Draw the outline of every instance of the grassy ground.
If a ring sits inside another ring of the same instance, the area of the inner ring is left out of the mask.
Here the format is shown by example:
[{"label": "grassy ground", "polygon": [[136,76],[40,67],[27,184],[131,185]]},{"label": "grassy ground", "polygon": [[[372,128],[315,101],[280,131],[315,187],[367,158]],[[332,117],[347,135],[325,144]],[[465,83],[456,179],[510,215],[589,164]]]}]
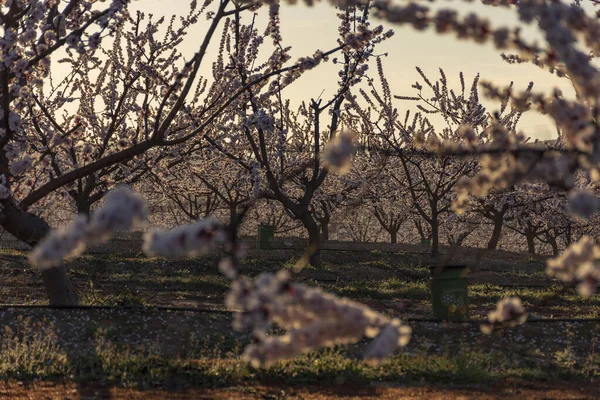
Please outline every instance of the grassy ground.
[{"label": "grassy ground", "polygon": [[[474,398],[492,398],[496,393],[533,398],[539,387],[549,396],[556,389],[556,398],[594,398],[593,383],[600,378],[600,325],[596,322],[530,323],[496,332],[491,336],[481,335],[478,324],[439,324],[411,321],[414,333],[410,344],[380,367],[369,366],[357,360],[365,343],[321,351],[264,369],[254,369],[241,362],[240,355],[249,338],[245,332],[231,333],[231,316],[227,313],[160,312],[152,309],[109,310],[57,310],[0,308],[0,320],[5,329],[0,334],[0,375],[6,381],[0,388],[0,399],[8,393],[16,396],[28,387],[40,392],[55,390],[59,398],[130,398],[156,396],[163,390],[177,390],[181,398],[217,398],[282,398],[287,397],[312,398],[356,394],[384,398],[458,396],[464,391]],[[144,306],[167,305],[223,310],[222,301],[229,282],[216,271],[217,256],[173,262],[143,257],[134,242],[117,241],[67,264],[83,304]],[[327,251],[321,269],[306,268],[297,279],[366,303],[384,313],[413,318],[430,318],[428,256],[400,250],[393,252],[375,250],[367,252]],[[551,298],[561,287],[545,276],[543,261],[516,254],[463,252],[446,254],[446,262],[468,263],[473,271],[470,278],[471,318],[485,317],[499,297],[519,294],[527,306]],[[45,302],[40,277],[26,265],[25,251],[4,249],[0,254],[0,304],[41,304]],[[553,299],[535,313],[545,318],[559,317],[582,318],[599,317],[600,295],[584,301],[571,290]],[[241,268],[250,276],[292,265],[301,253],[297,250],[250,251]],[[359,388],[344,392],[350,385]]]}]

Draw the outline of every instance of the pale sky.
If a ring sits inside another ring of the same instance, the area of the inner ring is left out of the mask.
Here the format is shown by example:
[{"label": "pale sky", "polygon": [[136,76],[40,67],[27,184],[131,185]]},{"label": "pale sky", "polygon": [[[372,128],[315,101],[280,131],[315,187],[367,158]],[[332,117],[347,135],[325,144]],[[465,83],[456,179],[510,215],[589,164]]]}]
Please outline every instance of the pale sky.
[{"label": "pale sky", "polygon": [[[532,65],[509,65],[501,60],[500,53],[490,45],[479,45],[471,42],[459,41],[450,35],[440,36],[431,31],[418,32],[409,27],[385,26],[395,30],[395,36],[378,46],[376,52],[390,54],[384,60],[384,67],[394,95],[411,95],[415,93],[411,86],[420,77],[414,68],[419,65],[432,80],[438,77],[437,71],[440,66],[444,69],[452,87],[459,89],[458,73],[463,70],[467,86],[478,72],[483,80],[489,80],[501,86],[507,85],[514,79],[516,89],[524,89],[531,80],[535,83],[534,90],[547,92],[558,85],[566,95],[572,95],[573,90],[565,79],[560,79]],[[281,24],[284,44],[292,46],[293,59],[314,53],[316,49],[327,50],[336,46],[337,26],[336,10],[328,4],[320,4],[310,7],[303,4],[281,6]],[[334,93],[338,68],[330,62],[321,65],[308,73],[287,90],[287,94],[294,102],[317,97],[325,89],[325,96]],[[517,25],[516,11],[490,7],[475,3],[453,2],[444,1],[438,4],[443,7],[454,7],[462,15],[471,12],[488,17],[494,26]],[[182,0],[140,0],[130,4],[131,11],[140,10],[157,15],[186,14],[189,2]],[[547,117],[531,112],[524,116],[519,126],[527,135],[541,139],[550,139],[556,134]],[[180,47],[187,60],[196,51],[209,23],[202,19]],[[215,40],[206,60],[203,70],[209,73],[220,35],[215,35]],[[259,11],[257,22],[260,31],[264,29],[268,10],[264,8]],[[536,27],[524,30],[525,37],[531,40],[541,38]],[[402,115],[407,108],[413,108],[412,103],[399,101],[395,103]],[[489,111],[493,111],[494,105],[484,101]],[[380,23],[373,19],[372,24]]]}]

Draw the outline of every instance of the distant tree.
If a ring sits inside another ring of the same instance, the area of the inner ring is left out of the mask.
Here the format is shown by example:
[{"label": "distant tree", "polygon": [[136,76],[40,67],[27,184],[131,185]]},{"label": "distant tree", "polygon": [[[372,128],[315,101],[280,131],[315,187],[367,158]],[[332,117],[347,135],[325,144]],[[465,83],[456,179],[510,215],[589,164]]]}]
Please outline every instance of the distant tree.
[{"label": "distant tree", "polygon": [[468,238],[476,232],[481,225],[480,219],[478,215],[473,213],[468,213],[460,215],[452,213],[442,222],[440,230],[449,246],[456,247],[462,246]]},{"label": "distant tree", "polygon": [[[258,224],[266,225],[274,227],[276,234],[281,235],[301,232],[303,227],[301,223],[293,218],[286,209],[282,207],[280,203],[276,201],[265,199],[263,199],[254,203],[250,211],[251,218],[248,218],[247,225],[250,225],[249,222],[254,221]],[[256,233],[254,225],[253,227],[252,235]]]},{"label": "distant tree", "polygon": [[[440,233],[440,222],[451,210],[455,190],[459,183],[476,172],[478,167],[474,157],[441,156],[435,158],[419,149],[426,147],[439,147],[440,143],[458,148],[465,148],[488,141],[496,125],[502,125],[513,132],[522,112],[515,109],[507,110],[508,98],[503,99],[500,111],[493,116],[488,114],[480,102],[477,87],[479,76],[474,79],[468,94],[462,74],[460,74],[461,90],[458,94],[448,87],[448,82],[444,72],[440,68],[440,80],[433,82],[417,67],[426,87],[432,92],[431,97],[423,92],[424,86],[418,82],[412,86],[417,92],[416,96],[394,96],[399,99],[417,102],[418,111],[410,120],[410,110],[401,118],[392,103],[392,95],[380,60],[378,65],[380,90],[375,85],[374,79],[370,81],[370,93],[362,92],[363,99],[369,105],[366,109],[355,103],[353,109],[362,120],[370,124],[369,129],[372,135],[380,137],[380,142],[400,159],[403,174],[391,175],[398,185],[403,185],[412,200],[412,206],[424,222],[429,226],[432,254],[435,258],[439,255]],[[439,114],[445,127],[437,131],[427,115]],[[417,222],[417,228],[424,238],[423,227]]]},{"label": "distant tree", "polygon": [[[410,218],[411,214],[409,196],[406,190],[406,178],[400,166],[397,158],[389,157],[385,170],[369,185],[369,193],[366,201],[367,205],[382,228],[389,234],[391,244],[397,243],[397,239],[398,233],[401,228]],[[396,182],[396,179],[403,179],[401,183]]]},{"label": "distant tree", "polygon": [[[230,132],[237,132],[234,137],[219,143],[218,147],[230,158],[244,166],[256,176],[255,181],[263,197],[280,202],[293,218],[301,222],[307,233],[312,254],[310,263],[316,266],[320,265],[320,251],[321,229],[314,215],[320,206],[314,202],[315,196],[321,187],[331,182],[329,165],[321,159],[321,152],[328,143],[336,140],[351,140],[347,137],[339,137],[344,111],[343,105],[352,88],[362,80],[367,68],[367,62],[372,58],[375,45],[390,36],[381,26],[370,28],[368,20],[369,6],[355,8],[351,7],[339,13],[340,25],[340,35],[339,42],[343,47],[341,59],[336,61],[340,66],[338,88],[328,100],[319,97],[303,103],[297,111],[292,111],[289,103],[282,100],[283,91],[296,79],[295,75],[276,80],[273,85],[246,93],[245,101],[238,104],[239,115],[230,119],[223,128]],[[237,79],[244,81],[255,73],[252,63],[235,70]],[[328,58],[328,54],[317,52],[314,56],[303,60],[306,67],[311,67]],[[255,28],[240,25],[233,27],[232,38],[245,37],[235,33],[239,30],[251,36]],[[235,59],[239,57],[233,45],[229,57]]]}]

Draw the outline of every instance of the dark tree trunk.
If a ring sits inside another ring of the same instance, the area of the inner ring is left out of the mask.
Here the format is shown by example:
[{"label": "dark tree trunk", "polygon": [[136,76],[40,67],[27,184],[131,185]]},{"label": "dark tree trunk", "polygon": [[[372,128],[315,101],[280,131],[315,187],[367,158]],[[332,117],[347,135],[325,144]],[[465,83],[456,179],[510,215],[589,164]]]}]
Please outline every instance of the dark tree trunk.
[{"label": "dark tree trunk", "polygon": [[421,223],[417,221],[414,221],[415,227],[416,227],[421,239],[422,240],[428,239],[427,238],[427,236],[426,236],[423,228]]},{"label": "dark tree trunk", "polygon": [[555,256],[555,257],[559,255],[559,251],[558,244],[556,238],[552,237],[550,237],[549,236],[548,241],[552,249],[553,256]]},{"label": "dark tree trunk", "polygon": [[237,206],[233,205],[230,205],[229,208],[230,213],[229,220],[229,226],[232,227],[236,225],[237,223],[238,216],[237,213]]},{"label": "dark tree trunk", "polygon": [[528,252],[531,254],[535,254],[535,235],[533,234],[529,234],[529,232],[526,236],[528,248]]},{"label": "dark tree trunk", "polygon": [[[50,230],[49,225],[42,219],[32,214],[21,209],[10,199],[3,204],[4,208],[1,214],[1,224],[4,229],[21,241],[31,246],[35,246]],[[78,296],[70,282],[64,265],[60,266],[41,270],[42,279],[50,305],[74,305],[78,304]]]},{"label": "dark tree trunk", "polygon": [[320,243],[321,237],[320,230],[319,226],[309,213],[305,213],[307,214],[301,219],[302,224],[306,229],[308,233],[309,239],[309,248],[311,252],[310,263],[313,267],[320,267],[321,263],[320,250]]},{"label": "dark tree trunk", "polygon": [[397,230],[392,230],[388,233],[390,233],[390,240],[392,244],[396,244],[397,242]]},{"label": "dark tree trunk", "polygon": [[325,241],[329,240],[329,221],[321,221],[321,240]]},{"label": "dark tree trunk", "polygon": [[439,219],[437,213],[432,213],[431,224],[431,255],[435,258],[439,256]]},{"label": "dark tree trunk", "polygon": [[76,199],[76,205],[78,214],[83,215],[89,217],[91,213],[91,204],[88,200],[88,199],[82,196]]},{"label": "dark tree trunk", "polygon": [[501,237],[501,236],[504,220],[503,216],[498,218],[498,217],[493,220],[494,226],[491,238],[490,239],[487,246],[488,250],[493,250],[497,249],[498,244]]}]

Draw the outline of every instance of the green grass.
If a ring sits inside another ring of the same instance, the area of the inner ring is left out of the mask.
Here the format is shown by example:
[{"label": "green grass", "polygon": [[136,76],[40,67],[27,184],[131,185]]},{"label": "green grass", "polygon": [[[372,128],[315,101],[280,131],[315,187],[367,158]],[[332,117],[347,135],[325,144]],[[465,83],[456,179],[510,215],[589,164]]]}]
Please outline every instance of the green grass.
[{"label": "green grass", "polygon": [[38,321],[34,322],[30,319],[19,317],[13,327],[6,325],[0,335],[0,377],[49,377],[63,375],[68,371],[68,362],[66,356],[57,343],[57,335],[54,326],[46,321]]},{"label": "green grass", "polygon": [[[218,302],[222,299],[229,286],[229,281],[219,273],[217,266],[218,260],[216,254],[176,261],[169,261],[158,258],[148,258],[141,254],[92,253],[68,262],[67,266],[80,292],[83,304],[96,305],[156,305],[155,294],[160,293],[160,301],[179,301],[200,296],[208,296]],[[359,301],[366,300],[382,301],[403,300],[428,301],[430,272],[417,257],[373,251],[355,256],[330,255],[319,269],[307,265],[296,280],[312,285],[319,285],[339,295],[350,297]],[[469,288],[472,310],[478,310],[478,316],[485,315],[501,297],[518,296],[529,306],[555,294],[560,287],[550,285],[543,288],[509,288],[490,283],[472,283]],[[594,309],[600,309],[600,295],[586,300],[574,291],[570,291],[549,302],[546,311],[550,314],[563,314],[583,316],[596,316]],[[299,257],[292,257],[286,261],[272,260],[248,257],[242,261],[240,269],[245,275],[256,276],[265,272],[273,272],[283,267],[291,269]],[[531,279],[547,279],[541,263],[539,269],[520,269],[512,262],[507,262],[498,272],[502,279],[517,283],[526,284]],[[38,273],[27,266],[20,267],[7,263],[11,267],[10,274],[20,274],[20,279],[39,282]],[[2,249],[0,255],[26,263],[26,253],[20,250]],[[35,293],[17,296],[22,303],[44,303],[42,290]]]},{"label": "green grass", "polygon": [[484,284],[471,284],[469,287],[469,296],[472,303],[490,306],[495,304],[498,300],[504,297],[519,296],[523,302],[524,306],[528,307],[540,302],[547,302],[546,309],[551,309],[557,312],[562,310],[574,317],[581,314],[581,310],[592,309],[600,310],[600,295],[597,294],[590,298],[585,298],[579,295],[575,289],[571,289],[557,297],[556,295],[562,290],[562,286],[557,285],[541,288],[524,287],[520,288],[508,288],[488,283]]},{"label": "green grass", "polygon": [[135,290],[125,286],[121,291],[114,293],[104,293],[95,289],[92,281],[90,279],[89,287],[79,291],[80,299],[80,304],[85,305],[119,306],[146,306],[150,305],[146,300],[143,294],[139,290]]},{"label": "green grass", "polygon": [[567,346],[564,352],[556,354],[554,362],[548,363],[512,359],[498,351],[478,351],[465,347],[453,348],[441,354],[403,351],[379,365],[368,365],[355,358],[349,348],[340,346],[315,352],[264,368],[252,368],[240,359],[243,344],[230,336],[191,337],[186,351],[178,357],[163,357],[155,349],[114,343],[111,339],[112,334],[104,329],[97,329],[93,335],[93,352],[70,354],[56,343],[57,336],[52,322],[35,323],[28,319],[20,319],[13,328],[6,328],[1,336],[2,344],[0,355],[0,378],[45,379],[67,376],[77,382],[100,381],[141,388],[165,385],[227,386],[276,382],[299,385],[306,384],[329,384],[387,382],[414,384],[466,383],[473,384],[501,381],[508,378],[531,379],[567,378],[576,380],[600,377],[600,357],[592,354],[578,368],[574,368],[578,363]]},{"label": "green grass", "polygon": [[425,281],[417,282],[408,282],[402,279],[396,277],[383,280],[370,282],[362,280],[353,281],[341,287],[323,284],[322,287],[327,290],[335,293],[339,295],[355,298],[363,298],[383,300],[400,298],[425,299],[429,297],[429,292],[428,285]]}]

